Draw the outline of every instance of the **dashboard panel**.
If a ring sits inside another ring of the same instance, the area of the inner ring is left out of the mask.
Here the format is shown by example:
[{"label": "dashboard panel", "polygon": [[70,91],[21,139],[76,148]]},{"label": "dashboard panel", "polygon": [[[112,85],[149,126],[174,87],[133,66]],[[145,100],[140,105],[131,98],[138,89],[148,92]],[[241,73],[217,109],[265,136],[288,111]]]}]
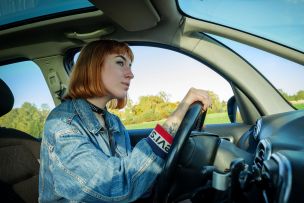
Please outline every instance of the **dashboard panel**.
[{"label": "dashboard panel", "polygon": [[304,202],[304,196],[303,192],[304,184],[304,176],[299,172],[304,170],[304,110],[298,110],[296,111],[283,113],[260,118],[256,123],[252,135],[258,143],[255,154],[253,168],[257,169],[261,175],[260,177],[264,183],[263,189],[265,201],[270,202]]}]

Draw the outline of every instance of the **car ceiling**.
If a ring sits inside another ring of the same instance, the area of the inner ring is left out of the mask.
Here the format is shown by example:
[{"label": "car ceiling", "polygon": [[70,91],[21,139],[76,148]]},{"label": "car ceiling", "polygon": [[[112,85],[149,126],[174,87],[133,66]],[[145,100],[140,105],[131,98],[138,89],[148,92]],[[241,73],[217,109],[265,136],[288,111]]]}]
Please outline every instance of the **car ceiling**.
[{"label": "car ceiling", "polygon": [[[139,0],[133,2],[114,0],[116,1],[92,1],[93,5],[97,2],[97,7],[104,7],[105,12],[99,10],[87,11],[86,13],[74,14],[71,16],[64,16],[26,24],[10,28],[4,30],[0,30],[0,50],[5,50],[5,52],[0,52],[0,61],[16,58],[22,58],[35,59],[48,56],[63,54],[70,48],[82,46],[84,42],[95,40],[101,37],[116,39],[122,39],[128,41],[145,41],[156,42],[166,44],[170,43],[178,27],[181,16],[177,11],[175,1],[153,1],[153,4],[147,0],[143,1]],[[109,34],[104,33],[104,36],[92,36],[86,33],[96,32],[106,28],[110,30]],[[81,39],[69,38],[67,35],[72,33],[87,34],[86,39]],[[139,10],[146,11],[145,18],[140,17],[140,13],[135,16],[129,13],[136,14]],[[122,6],[114,6],[119,4]]]},{"label": "car ceiling", "polygon": [[[172,45],[178,48],[186,44],[182,42],[181,35],[186,35],[188,31],[190,34],[202,32],[216,34],[258,47],[290,59],[304,65],[304,54],[282,46],[278,46],[265,40],[232,29],[226,28],[208,23],[184,17],[179,13],[175,0],[161,1],[163,0],[137,0],[127,1],[113,0],[109,1],[105,0],[90,0],[97,7],[92,10],[85,9],[86,12],[53,18],[32,22],[9,28],[0,30],[0,50],[6,50],[0,53],[0,61],[3,61],[16,58],[27,58],[32,60],[43,57],[61,54],[63,55],[67,49],[82,46],[84,43],[101,38],[109,38],[127,41],[135,41],[156,42],[162,44]],[[183,22],[186,26],[182,27]],[[75,37],[77,34],[80,38]],[[194,41],[189,44],[197,42]]]}]

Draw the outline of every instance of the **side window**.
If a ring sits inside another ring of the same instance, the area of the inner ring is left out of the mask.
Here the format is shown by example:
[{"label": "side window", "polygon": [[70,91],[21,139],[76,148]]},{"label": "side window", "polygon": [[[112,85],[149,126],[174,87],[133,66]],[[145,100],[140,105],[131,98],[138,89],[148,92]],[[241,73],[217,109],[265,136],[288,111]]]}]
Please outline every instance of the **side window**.
[{"label": "side window", "polygon": [[[209,108],[205,123],[210,124],[230,123],[227,112],[227,101],[233,94],[231,87],[228,82],[215,72],[205,65],[190,57],[180,53],[170,50],[161,48],[142,46],[130,46],[133,52],[135,57],[134,61],[132,65],[132,70],[135,76],[131,83],[129,91],[129,97],[127,105],[123,110],[112,110],[115,114],[119,116],[127,129],[154,128],[157,123],[163,123],[166,119],[176,108],[178,104],[183,98],[191,87],[208,90],[213,100],[212,110]],[[74,61],[75,62],[79,54],[75,54]]]},{"label": "side window", "polygon": [[4,115],[0,118],[0,127],[12,128],[20,130],[27,133],[36,138],[41,138],[43,132],[43,128],[45,120],[50,110],[54,108],[54,103],[46,83],[42,74],[38,66],[34,62],[30,61],[24,61],[6,65],[0,66],[0,78],[8,85],[12,92],[14,96],[14,105],[12,110],[8,113]]},{"label": "side window", "polygon": [[132,66],[133,72],[135,76],[131,84],[129,92],[130,101],[125,110],[120,112],[123,121],[127,128],[132,129],[141,128],[154,127],[156,123],[162,123],[175,109],[178,104],[186,94],[188,90],[192,87],[208,90],[213,102],[213,107],[208,112],[205,123],[209,124],[230,123],[227,112],[227,100],[233,95],[231,87],[228,82],[215,72],[208,67],[194,59],[178,52],[166,49],[153,47],[141,46],[131,46],[135,56],[134,62]]}]

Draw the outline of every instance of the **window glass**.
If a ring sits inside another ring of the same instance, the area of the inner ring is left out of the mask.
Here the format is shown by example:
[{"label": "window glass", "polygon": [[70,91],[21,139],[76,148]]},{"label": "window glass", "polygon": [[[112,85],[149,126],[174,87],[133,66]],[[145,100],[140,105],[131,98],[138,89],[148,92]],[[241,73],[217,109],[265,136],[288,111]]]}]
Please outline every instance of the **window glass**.
[{"label": "window glass", "polygon": [[257,35],[299,50],[304,52],[304,31],[303,20],[299,20],[304,18],[304,1],[302,0],[243,0],[178,0],[178,4],[182,11],[195,18],[223,25]]},{"label": "window glass", "polygon": [[12,128],[20,130],[25,132],[37,138],[41,138],[43,131],[43,126],[46,118],[50,110],[54,108],[54,103],[46,83],[42,74],[38,66],[34,62],[30,61],[25,61],[21,62],[0,66],[0,78],[8,85],[12,92],[14,96],[14,105],[12,110],[8,113],[0,118],[0,127]]},{"label": "window glass", "polygon": [[280,92],[282,96],[292,104],[295,108],[300,109],[304,109],[304,85],[303,81],[304,75],[304,66],[286,59],[256,48],[224,38],[212,35],[215,38],[236,52],[244,58],[256,68],[261,74],[265,76],[274,87]]},{"label": "window glass", "polygon": [[[142,46],[130,46],[133,52],[135,57],[132,67],[134,78],[131,82],[129,93],[129,98],[127,106],[121,110],[110,110],[120,117],[127,129],[153,128],[158,123],[163,123],[166,119],[176,108],[178,104],[183,98],[191,87],[208,90],[213,100],[213,107],[208,112],[205,124],[230,123],[228,116],[227,109],[227,101],[233,95],[231,87],[228,82],[215,72],[203,64],[192,58],[178,52],[162,48]],[[74,62],[78,59],[79,53],[75,53]]]}]

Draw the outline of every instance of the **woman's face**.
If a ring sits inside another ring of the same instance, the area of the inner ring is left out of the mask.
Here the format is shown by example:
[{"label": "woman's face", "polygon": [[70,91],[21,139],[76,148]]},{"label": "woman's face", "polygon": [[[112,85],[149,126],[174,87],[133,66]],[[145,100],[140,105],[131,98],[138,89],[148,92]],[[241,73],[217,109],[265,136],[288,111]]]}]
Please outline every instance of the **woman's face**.
[{"label": "woman's face", "polygon": [[111,99],[115,98],[118,99],[122,99],[126,97],[127,96],[127,92],[129,88],[131,80],[135,77],[134,76],[131,70],[131,63],[132,63],[129,57],[125,54],[111,54],[107,56],[106,57],[104,61],[102,73],[102,79],[104,83],[105,88],[110,95],[108,95]]}]

